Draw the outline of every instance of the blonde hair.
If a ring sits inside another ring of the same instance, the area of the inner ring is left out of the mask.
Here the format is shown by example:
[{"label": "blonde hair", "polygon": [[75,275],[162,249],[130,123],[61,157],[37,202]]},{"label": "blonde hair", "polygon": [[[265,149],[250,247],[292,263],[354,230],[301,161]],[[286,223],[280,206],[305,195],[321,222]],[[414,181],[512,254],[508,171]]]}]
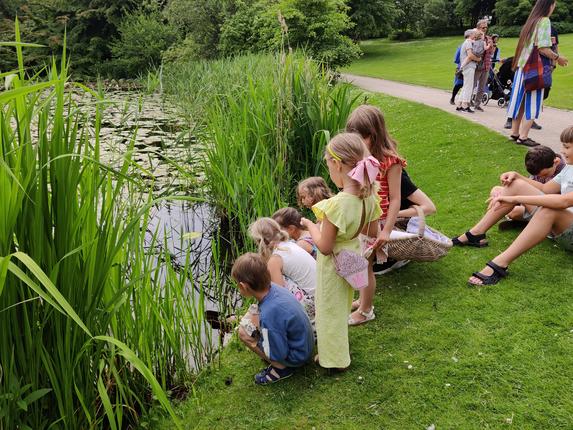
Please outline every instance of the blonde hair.
[{"label": "blonde hair", "polygon": [[300,207],[304,206],[302,200],[302,194],[306,193],[312,198],[312,202],[311,206],[321,201],[332,197],[332,192],[328,186],[325,180],[321,177],[316,176],[314,177],[310,177],[303,180],[298,184],[296,191],[297,197],[297,201]]},{"label": "blonde hair", "polygon": [[250,236],[257,244],[259,253],[266,262],[270,258],[277,244],[289,240],[289,236],[288,233],[281,229],[280,225],[273,219],[268,217],[264,217],[258,219],[250,225],[248,231]]},{"label": "blonde hair", "polygon": [[[357,163],[370,155],[365,143],[360,135],[356,133],[340,133],[330,140],[325,150],[326,157],[333,158],[331,152],[340,158],[340,162],[351,168],[356,167]],[[361,185],[359,194],[358,196],[363,199],[368,197],[376,191],[376,180],[372,184],[366,176],[365,183]]]},{"label": "blonde hair", "polygon": [[386,127],[384,116],[379,108],[371,105],[360,105],[351,113],[346,125],[346,131],[359,134],[365,139],[370,137],[370,153],[382,163],[386,157],[396,157],[402,160],[397,151],[397,143],[390,135]]},{"label": "blonde hair", "polygon": [[570,126],[563,130],[560,136],[560,139],[563,144],[569,144],[573,143],[573,126]]}]

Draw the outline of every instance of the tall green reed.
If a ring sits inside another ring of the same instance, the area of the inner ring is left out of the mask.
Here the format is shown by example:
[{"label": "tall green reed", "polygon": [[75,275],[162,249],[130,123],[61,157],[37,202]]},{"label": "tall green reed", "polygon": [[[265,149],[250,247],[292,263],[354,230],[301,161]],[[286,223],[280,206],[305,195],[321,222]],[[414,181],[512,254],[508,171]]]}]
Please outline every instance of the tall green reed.
[{"label": "tall green reed", "polygon": [[[93,112],[75,104],[68,78],[65,51],[59,66],[54,63],[45,71],[45,79],[26,77],[22,49],[28,46],[20,41],[16,21],[16,41],[8,44],[15,47],[19,66],[13,89],[0,94],[0,318],[0,429],[19,428],[124,428],[134,426],[151,405],[158,403],[170,413],[179,427],[166,393],[176,391],[189,383],[193,364],[199,367],[211,359],[210,342],[201,342],[208,331],[202,316],[203,292],[201,283],[193,279],[189,252],[182,268],[174,269],[166,246],[162,252],[153,252],[161,245],[157,229],[146,242],[150,208],[157,202],[142,184],[132,179],[131,171],[136,167],[128,150],[119,169],[112,168],[100,162],[101,146],[99,133],[105,105],[102,95],[76,84],[75,90],[90,91],[94,101]],[[134,197],[149,193],[147,200]]]},{"label": "tall green reed", "polygon": [[220,212],[229,222],[230,234],[237,252],[249,246],[245,242],[247,226],[257,217],[269,215],[280,207],[294,202],[294,189],[297,182],[308,176],[327,175],[322,159],[324,147],[330,136],[343,129],[348,116],[361,94],[345,84],[336,83],[331,72],[303,56],[289,54],[240,56],[211,62],[178,63],[165,71],[165,90],[176,97],[176,101],[190,117],[197,134],[205,144],[204,170],[208,197],[218,207]]}]

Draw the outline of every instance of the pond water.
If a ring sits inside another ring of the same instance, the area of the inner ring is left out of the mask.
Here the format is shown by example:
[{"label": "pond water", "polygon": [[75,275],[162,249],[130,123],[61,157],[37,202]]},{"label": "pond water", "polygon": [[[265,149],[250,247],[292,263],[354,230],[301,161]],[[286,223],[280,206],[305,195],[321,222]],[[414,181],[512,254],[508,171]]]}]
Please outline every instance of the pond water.
[{"label": "pond water", "polygon": [[[104,163],[114,167],[121,166],[125,154],[133,143],[132,159],[137,163],[137,167],[130,170],[130,176],[137,175],[156,196],[172,195],[191,196],[201,187],[201,158],[203,151],[199,143],[190,133],[189,129],[175,108],[158,95],[145,96],[138,93],[122,91],[106,92],[106,107],[100,132],[101,140],[101,158]],[[195,203],[177,200],[166,200],[151,209],[147,235],[147,246],[153,242],[154,251],[158,256],[164,251],[168,251],[172,266],[176,271],[185,267],[188,251],[191,258],[189,263],[194,279],[189,281],[188,297],[196,304],[200,298],[200,285],[205,296],[204,310],[227,312],[239,302],[239,298],[235,293],[228,294],[222,291],[222,285],[213,285],[213,282],[222,282],[214,275],[213,242],[220,243],[219,221],[213,208],[207,203]],[[217,330],[201,333],[203,341],[211,344],[205,348],[216,348],[224,335]]]}]

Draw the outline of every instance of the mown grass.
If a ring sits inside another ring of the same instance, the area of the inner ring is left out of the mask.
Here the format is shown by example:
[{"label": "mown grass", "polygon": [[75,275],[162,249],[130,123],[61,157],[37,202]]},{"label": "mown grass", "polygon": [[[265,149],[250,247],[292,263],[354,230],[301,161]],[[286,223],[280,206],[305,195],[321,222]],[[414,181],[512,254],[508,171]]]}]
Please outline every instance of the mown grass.
[{"label": "mown grass", "polygon": [[[455,68],[453,61],[454,54],[458,45],[463,41],[463,37],[445,37],[441,38],[430,38],[406,42],[394,42],[387,39],[380,39],[364,41],[360,45],[364,53],[362,57],[343,70],[345,72],[444,89],[451,89],[453,85],[453,76]],[[558,67],[554,73],[554,84],[546,104],[558,108],[573,109],[573,65],[564,68]],[[573,33],[559,36],[559,48],[561,53],[573,62]],[[517,42],[517,38],[500,38],[500,46],[502,58],[513,56]]]},{"label": "mown grass", "polygon": [[[352,366],[348,372],[335,377],[327,377],[314,365],[308,365],[289,380],[269,387],[254,386],[252,377],[265,365],[235,340],[223,351],[220,368],[214,367],[203,372],[194,387],[195,396],[177,408],[186,428],[247,428],[251,429],[334,428],[369,428],[402,429],[425,428],[431,424],[450,429],[518,428],[522,429],[569,428],[573,419],[573,394],[571,387],[573,340],[573,302],[571,254],[556,248],[549,239],[511,265],[511,275],[498,286],[476,289],[466,288],[467,277],[516,238],[516,232],[499,232],[494,228],[489,235],[491,247],[483,249],[453,249],[447,257],[435,263],[414,263],[379,279],[375,302],[377,318],[373,323],[350,330]],[[496,183],[500,172],[522,168],[525,150],[484,128],[435,109],[384,96],[372,96],[370,100],[385,112],[390,129],[400,143],[400,150],[409,162],[409,171],[415,182],[433,198],[439,209],[429,222],[449,236],[462,232],[482,213],[489,188]],[[166,420],[159,428],[171,429],[171,420]]]}]

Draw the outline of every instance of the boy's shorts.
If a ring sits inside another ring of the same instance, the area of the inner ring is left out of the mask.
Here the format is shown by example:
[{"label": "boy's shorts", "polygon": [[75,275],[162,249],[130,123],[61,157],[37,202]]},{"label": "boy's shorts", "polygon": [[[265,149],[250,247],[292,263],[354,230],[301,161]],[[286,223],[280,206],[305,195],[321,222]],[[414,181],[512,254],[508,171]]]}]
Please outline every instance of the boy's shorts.
[{"label": "boy's shorts", "polygon": [[555,242],[561,247],[566,250],[571,251],[573,251],[573,224],[571,224],[568,228],[559,235],[554,238]]}]

